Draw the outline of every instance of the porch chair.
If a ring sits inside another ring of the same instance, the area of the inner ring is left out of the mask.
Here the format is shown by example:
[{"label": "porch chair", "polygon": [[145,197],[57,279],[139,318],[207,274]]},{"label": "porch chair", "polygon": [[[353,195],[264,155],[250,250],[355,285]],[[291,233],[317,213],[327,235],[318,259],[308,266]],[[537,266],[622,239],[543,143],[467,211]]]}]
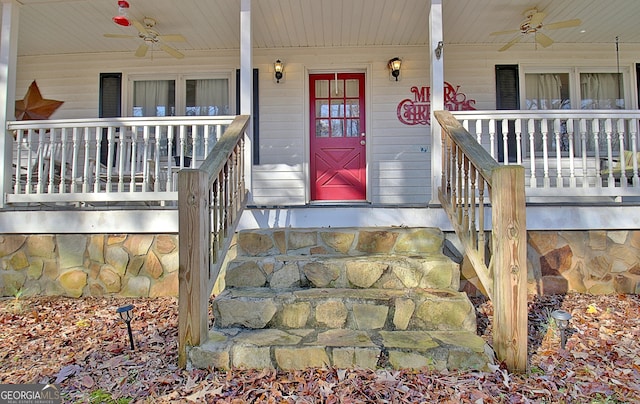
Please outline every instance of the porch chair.
[{"label": "porch chair", "polygon": [[142,139],[133,132],[129,131],[117,132],[112,143],[108,147],[113,150],[113,161],[109,164],[99,163],[99,175],[101,191],[112,192],[138,192],[153,191],[155,183],[155,164],[154,157],[156,152],[154,139],[149,139],[146,145]]},{"label": "porch chair", "polygon": [[38,134],[30,141],[25,137],[18,137],[14,143],[13,150],[12,175],[14,191],[16,194],[25,193],[49,193],[66,192],[69,185],[73,182],[70,163],[74,145],[67,143],[65,147],[60,140],[52,141],[49,131],[41,139]]},{"label": "porch chair", "polygon": [[636,153],[624,149],[622,159],[618,156],[613,157],[612,166],[608,168],[608,159],[601,159],[601,168],[602,166],[601,175],[603,177],[608,177],[612,173],[616,181],[619,182],[622,175],[622,161],[624,159],[625,175],[629,183],[631,182],[634,175],[634,160],[637,161],[637,166],[640,172],[640,152]]}]

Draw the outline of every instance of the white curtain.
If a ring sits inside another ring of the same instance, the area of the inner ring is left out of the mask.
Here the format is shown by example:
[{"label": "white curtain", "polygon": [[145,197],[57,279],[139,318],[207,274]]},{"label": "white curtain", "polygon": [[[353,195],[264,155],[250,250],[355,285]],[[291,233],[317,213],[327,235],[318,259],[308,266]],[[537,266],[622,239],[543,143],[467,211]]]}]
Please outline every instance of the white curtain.
[{"label": "white curtain", "polygon": [[170,99],[170,85],[175,82],[168,80],[152,80],[148,81],[134,81],[133,116],[171,116],[175,115],[175,99]]},{"label": "white curtain", "polygon": [[187,110],[187,115],[203,115],[207,116],[222,115],[229,115],[228,88],[228,79],[201,79],[195,80],[195,105],[191,108],[188,103]]},{"label": "white curtain", "polygon": [[621,76],[617,73],[580,73],[581,105],[581,109],[624,109],[624,100],[621,85]]},{"label": "white curtain", "polygon": [[561,109],[564,103],[562,97],[562,86],[560,77],[556,74],[525,74],[525,81],[526,108],[530,110],[543,109]]}]

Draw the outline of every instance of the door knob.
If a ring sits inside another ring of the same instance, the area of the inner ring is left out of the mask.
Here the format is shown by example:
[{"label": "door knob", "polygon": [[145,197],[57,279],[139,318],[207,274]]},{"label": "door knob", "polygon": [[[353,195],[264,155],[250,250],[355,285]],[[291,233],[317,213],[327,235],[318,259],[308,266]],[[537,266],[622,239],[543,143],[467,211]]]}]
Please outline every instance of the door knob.
[{"label": "door knob", "polygon": [[364,146],[366,143],[366,141],[365,140],[361,140],[360,143],[360,144]]}]

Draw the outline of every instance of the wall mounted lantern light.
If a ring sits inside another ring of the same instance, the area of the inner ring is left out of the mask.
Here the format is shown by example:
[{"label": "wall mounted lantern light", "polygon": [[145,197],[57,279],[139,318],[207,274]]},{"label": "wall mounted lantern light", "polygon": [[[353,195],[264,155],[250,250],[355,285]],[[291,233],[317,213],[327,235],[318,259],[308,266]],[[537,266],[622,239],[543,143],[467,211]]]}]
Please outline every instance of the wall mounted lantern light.
[{"label": "wall mounted lantern light", "polygon": [[388,61],[388,66],[391,72],[392,77],[394,77],[396,82],[397,81],[400,74],[400,70],[402,61],[397,57],[396,57]]},{"label": "wall mounted lantern light", "polygon": [[437,61],[438,59],[439,61],[442,55],[443,47],[443,41],[439,41],[437,46],[434,51]]},{"label": "wall mounted lantern light", "polygon": [[280,81],[283,77],[283,63],[278,58],[274,64],[274,69],[276,82],[279,83],[280,83]]}]

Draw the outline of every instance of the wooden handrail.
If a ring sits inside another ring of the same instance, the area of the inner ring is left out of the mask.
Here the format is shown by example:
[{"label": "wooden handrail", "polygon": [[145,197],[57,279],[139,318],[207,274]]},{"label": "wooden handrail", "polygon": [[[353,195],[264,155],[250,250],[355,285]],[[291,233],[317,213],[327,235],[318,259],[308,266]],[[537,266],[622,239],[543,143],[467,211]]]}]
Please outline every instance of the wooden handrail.
[{"label": "wooden handrail", "polygon": [[[526,215],[524,167],[519,165],[502,166],[479,144],[448,111],[436,111],[435,115],[442,128],[442,183],[439,189],[439,198],[464,248],[465,252],[494,307],[493,345],[498,359],[506,364],[509,370],[523,372],[527,369],[527,304]],[[491,210],[491,242],[487,243],[485,232],[485,206]],[[491,249],[488,261],[485,252],[487,246]]]},{"label": "wooden handrail", "polygon": [[235,227],[246,202],[244,137],[250,116],[237,116],[218,141],[199,169],[182,169],[178,174],[179,246],[179,366],[185,367],[187,362],[187,346],[196,346],[205,341],[208,333],[208,304],[211,293],[219,274],[224,257],[224,252],[228,249]]}]

